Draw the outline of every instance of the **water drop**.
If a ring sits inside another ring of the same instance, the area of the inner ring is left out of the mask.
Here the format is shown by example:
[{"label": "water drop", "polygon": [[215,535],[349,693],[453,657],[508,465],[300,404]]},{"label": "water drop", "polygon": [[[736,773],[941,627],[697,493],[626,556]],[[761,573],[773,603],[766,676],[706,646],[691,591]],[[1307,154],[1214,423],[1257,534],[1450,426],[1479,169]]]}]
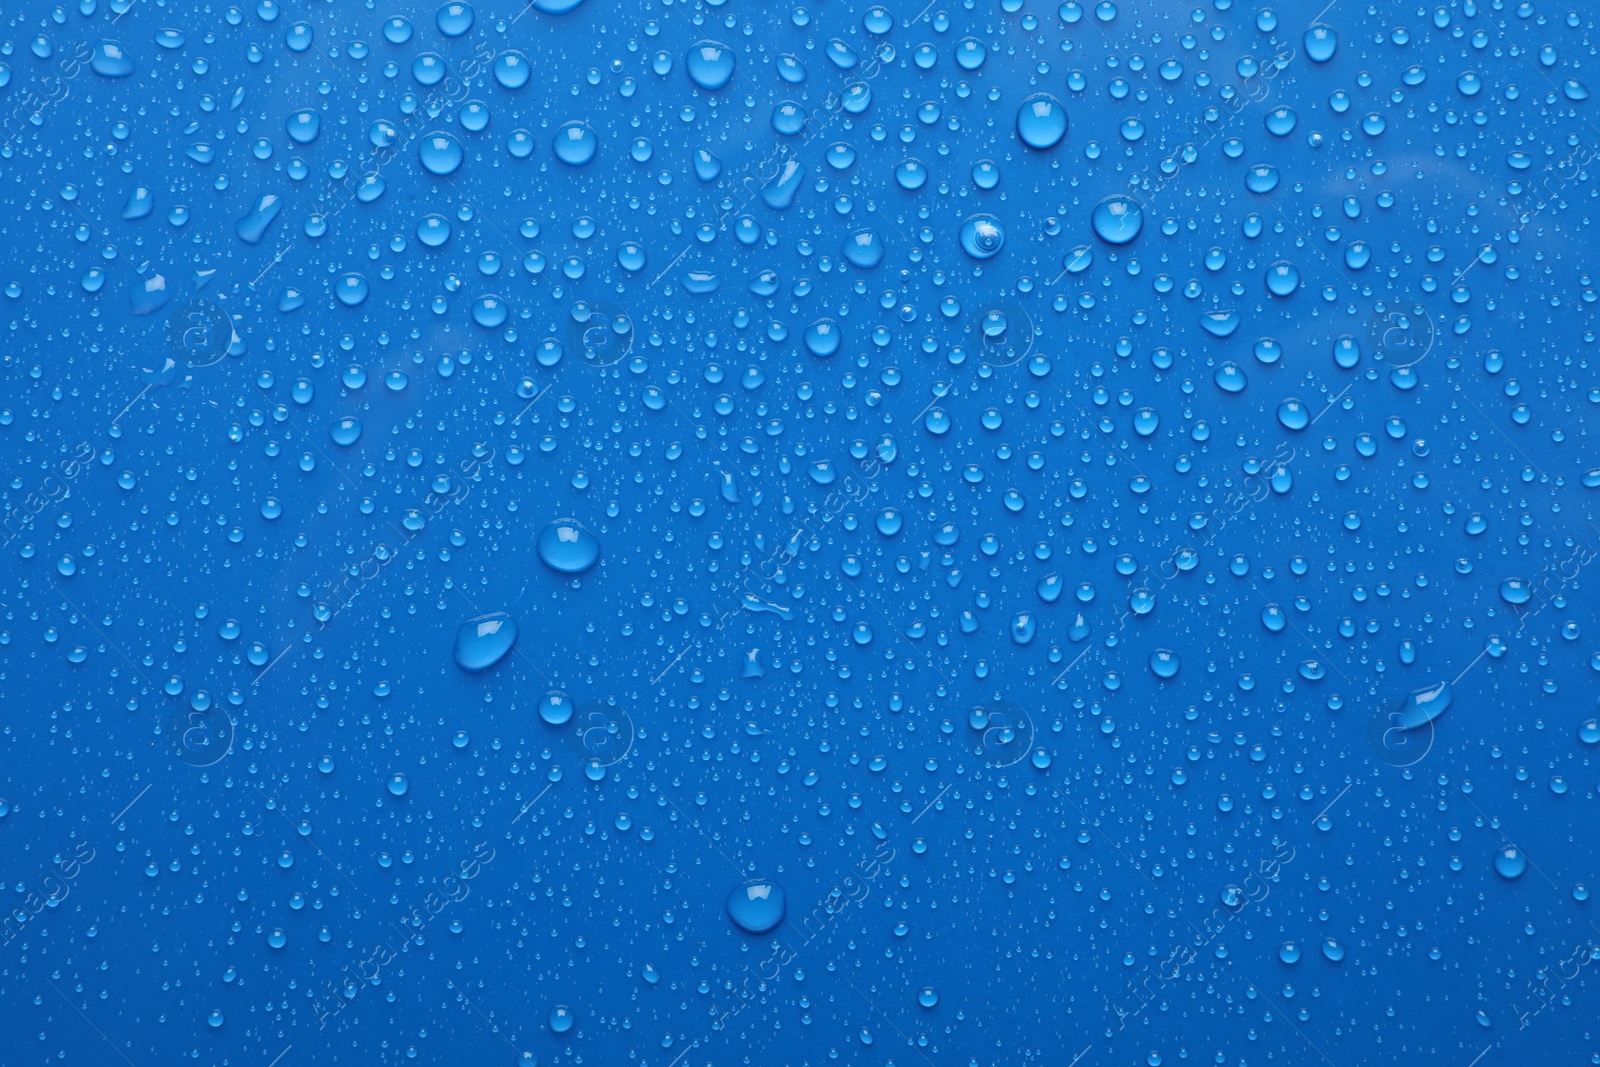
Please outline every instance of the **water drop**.
[{"label": "water drop", "polygon": [[1338,37],[1332,27],[1318,24],[1308,28],[1304,34],[1303,41],[1307,57],[1317,63],[1326,63],[1332,59],[1337,49]]},{"label": "water drop", "polygon": [[748,883],[733,890],[726,899],[726,910],[733,923],[747,933],[759,935],[767,933],[778,927],[783,921],[786,913],[785,896],[783,889],[773,882],[761,880]]},{"label": "water drop", "polygon": [[573,702],[567,694],[559,690],[551,690],[541,697],[538,707],[538,713],[542,721],[550,725],[557,726],[563,725],[571,720],[574,710]]},{"label": "water drop", "polygon": [[446,3],[436,12],[436,25],[442,35],[449,38],[459,37],[470,31],[475,19],[475,13],[469,5],[458,2]]},{"label": "water drop", "polygon": [[1214,373],[1214,382],[1218,388],[1227,393],[1240,393],[1247,387],[1247,379],[1242,369],[1236,364],[1230,361],[1220,365]]},{"label": "water drop", "polygon": [[689,77],[700,88],[712,91],[720,90],[728,85],[735,71],[735,58],[728,46],[709,40],[703,40],[690,47],[686,64]]},{"label": "water drop", "polygon": [[281,198],[275,194],[268,193],[261,196],[255,201],[250,211],[236,222],[236,233],[246,244],[257,245],[264,237],[267,230],[280,212],[282,204]]},{"label": "water drop", "polygon": [[320,117],[316,112],[309,109],[303,109],[291,113],[286,124],[288,136],[297,144],[305,145],[314,142],[320,133]]},{"label": "water drop", "polygon": [[1050,149],[1064,139],[1068,126],[1067,114],[1061,101],[1051,94],[1039,92],[1026,97],[1019,108],[1016,119],[1017,133],[1025,145],[1037,149]]},{"label": "water drop", "polygon": [[334,282],[334,293],[339,302],[348,308],[358,306],[366,300],[370,292],[370,286],[365,277],[358,273],[351,272],[343,275]]},{"label": "water drop", "polygon": [[91,69],[98,75],[108,78],[124,78],[134,73],[135,67],[133,60],[118,42],[106,40],[95,44],[90,62]]},{"label": "water drop", "polygon": [[995,216],[987,213],[976,213],[966,219],[960,230],[960,242],[963,249],[969,256],[981,260],[988,259],[999,253],[1004,246],[1005,234],[1002,225]]},{"label": "water drop", "polygon": [[589,124],[580,120],[573,120],[565,123],[558,128],[554,142],[554,152],[558,159],[571,166],[582,166],[590,162],[595,157],[598,147],[598,136]]},{"label": "water drop", "polygon": [[1496,851],[1493,862],[1496,873],[1506,880],[1514,880],[1524,874],[1528,866],[1527,860],[1523,852],[1514,845],[1507,845]]},{"label": "water drop", "polygon": [[1131,198],[1118,193],[1102,199],[1094,208],[1091,215],[1091,223],[1096,235],[1110,244],[1119,245],[1133,241],[1139,234],[1142,228],[1142,208]]},{"label": "water drop", "polygon": [[843,254],[849,262],[860,269],[869,270],[877,267],[884,257],[886,249],[882,241],[875,232],[869,229],[863,229],[846,237],[843,246]]},{"label": "water drop", "polygon": [[453,135],[443,132],[436,132],[425,135],[421,140],[419,150],[419,158],[422,165],[429,173],[441,176],[453,174],[461,165],[464,159],[464,150],[460,143]]},{"label": "water drop", "polygon": [[834,320],[825,318],[811,323],[803,332],[803,342],[807,350],[814,356],[825,358],[834,355],[841,345],[841,334],[839,326]]},{"label": "water drop", "polygon": [[360,439],[363,428],[362,423],[357,418],[346,416],[335,420],[330,430],[330,436],[334,443],[343,447],[348,447],[354,444]]},{"label": "water drop", "polygon": [[538,537],[537,552],[542,562],[553,570],[570,574],[582,573],[593,567],[599,559],[601,548],[600,543],[593,533],[576,518],[562,518],[549,523]]},{"label": "water drop", "polygon": [[1165,680],[1175,677],[1179,672],[1181,664],[1177,652],[1167,649],[1157,649],[1152,654],[1149,661],[1150,670],[1157,677]]}]

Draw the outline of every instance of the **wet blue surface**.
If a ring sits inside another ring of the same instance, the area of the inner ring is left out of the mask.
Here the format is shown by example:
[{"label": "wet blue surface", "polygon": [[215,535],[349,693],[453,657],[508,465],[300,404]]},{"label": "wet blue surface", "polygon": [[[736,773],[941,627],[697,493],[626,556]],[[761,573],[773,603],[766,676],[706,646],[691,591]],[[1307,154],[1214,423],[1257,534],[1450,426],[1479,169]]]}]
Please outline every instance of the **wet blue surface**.
[{"label": "wet blue surface", "polygon": [[191,6],[87,0],[12,8],[0,45],[0,178],[5,214],[0,581],[0,875],[8,913],[0,935],[1,1063],[348,1063],[1124,1065],[1595,1062],[1597,702],[1595,371],[1593,13],[1539,4],[1100,4],[601,3]]}]

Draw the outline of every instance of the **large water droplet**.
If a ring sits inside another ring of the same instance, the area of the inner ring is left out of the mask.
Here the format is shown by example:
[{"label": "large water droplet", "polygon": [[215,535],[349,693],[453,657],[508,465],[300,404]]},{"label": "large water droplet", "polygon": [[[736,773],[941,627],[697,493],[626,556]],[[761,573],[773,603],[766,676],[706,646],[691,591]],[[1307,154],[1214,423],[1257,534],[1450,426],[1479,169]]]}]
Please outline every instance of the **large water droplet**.
[{"label": "large water droplet", "polygon": [[859,230],[845,238],[843,253],[846,259],[858,268],[869,270],[877,267],[884,257],[886,249],[883,242],[873,230]]},{"label": "large water droplet", "polygon": [[692,155],[694,171],[698,180],[708,183],[714,181],[720,176],[722,169],[722,164],[719,158],[705,147],[695,148]]},{"label": "large water droplet", "polygon": [[499,54],[494,61],[493,72],[496,82],[505,88],[513,90],[521,88],[527,83],[531,75],[531,66],[526,56],[516,50],[509,50]]},{"label": "large water droplet", "polygon": [[1294,264],[1286,260],[1279,260],[1270,265],[1266,274],[1266,286],[1272,294],[1282,297],[1291,295],[1298,289],[1300,282],[1300,274]]},{"label": "large water droplet", "polygon": [[1240,316],[1232,310],[1219,310],[1208,311],[1202,315],[1200,324],[1205,331],[1213,337],[1226,338],[1232,335],[1237,329],[1241,321]]},{"label": "large water droplet", "polygon": [[133,188],[130,192],[121,214],[123,220],[132,221],[142,219],[149,216],[152,212],[155,203],[153,193],[148,187],[140,185]]},{"label": "large water droplet", "polygon": [[281,211],[282,201],[276,194],[266,193],[257,199],[249,212],[236,222],[236,231],[241,240],[251,245],[258,244],[263,238],[268,228]]},{"label": "large water droplet", "polygon": [[1142,228],[1142,209],[1132,198],[1119,194],[1105,197],[1096,205],[1091,216],[1092,227],[1097,235],[1108,243],[1120,245],[1130,242],[1138,236]]},{"label": "large water droplet", "polygon": [[792,205],[805,177],[805,168],[797,158],[789,158],[779,167],[778,172],[761,190],[762,201],[775,210],[784,210]]},{"label": "large water droplet", "polygon": [[145,277],[134,279],[130,289],[130,303],[132,313],[137,316],[149,315],[165,306],[170,300],[171,295],[165,277],[157,273],[153,273]]},{"label": "large water droplet", "polygon": [[1493,862],[1496,873],[1507,880],[1512,880],[1518,878],[1524,874],[1528,866],[1528,862],[1523,852],[1514,845],[1507,845],[1498,850],[1495,854]]},{"label": "large water droplet", "polygon": [[1526,604],[1530,601],[1532,594],[1532,583],[1523,578],[1515,577],[1509,577],[1500,584],[1499,595],[1505,603],[1514,607]]},{"label": "large water droplet", "polygon": [[493,329],[504,325],[509,316],[509,308],[502,298],[494,294],[485,294],[474,301],[471,312],[474,322],[483,327]]},{"label": "large water droplet", "polygon": [[1150,670],[1157,677],[1163,679],[1171,679],[1179,673],[1180,661],[1177,652],[1167,649],[1157,649],[1152,654],[1149,661]]},{"label": "large water droplet", "polygon": [[574,712],[574,702],[565,692],[558,690],[551,690],[541,698],[538,707],[538,713],[542,721],[550,725],[560,726],[570,721]]},{"label": "large water droplet", "polygon": [[558,159],[571,166],[581,166],[587,164],[595,157],[598,147],[598,136],[589,124],[580,120],[565,122],[556,132],[554,143],[554,152]]},{"label": "large water droplet", "polygon": [[1271,192],[1278,186],[1280,179],[1278,168],[1265,164],[1259,164],[1249,168],[1246,174],[1246,186],[1252,193],[1263,194]]},{"label": "large water droplet", "polygon": [[1430,723],[1444,713],[1451,704],[1453,693],[1449,682],[1439,682],[1432,685],[1417,689],[1408,694],[1398,711],[1392,718],[1393,725],[1402,730],[1411,730]]},{"label": "large water droplet", "polygon": [[960,230],[960,242],[963,249],[969,256],[981,260],[991,258],[1000,252],[1005,243],[1005,232],[1000,222],[994,215],[986,213],[976,213],[966,219]]},{"label": "large water droplet", "polygon": [[686,66],[689,77],[700,88],[715,91],[726,87],[734,74],[736,65],[733,53],[727,46],[715,41],[704,40],[691,46],[687,57]]},{"label": "large water droplet", "polygon": [[1214,382],[1219,389],[1228,393],[1240,393],[1246,388],[1248,381],[1242,369],[1235,363],[1228,361],[1220,365],[1214,373]]},{"label": "large water droplet", "polygon": [[838,325],[834,320],[825,318],[814,322],[807,327],[803,335],[803,342],[807,350],[813,355],[824,358],[834,355],[841,345],[841,333]]},{"label": "large water droplet", "polygon": [[562,518],[549,523],[541,533],[537,542],[537,553],[543,563],[557,572],[576,574],[591,569],[599,559],[601,548],[600,542],[589,529],[575,518]]},{"label": "large water droplet", "polygon": [[434,132],[424,136],[421,140],[419,148],[419,158],[422,165],[429,173],[441,176],[453,174],[461,165],[464,159],[464,150],[459,141],[449,133],[441,132]]},{"label": "large water droplet", "polygon": [[334,443],[342,447],[348,447],[354,445],[361,437],[363,426],[359,419],[348,416],[335,420],[330,429],[330,436]]},{"label": "large water droplet", "polygon": [[517,622],[506,612],[493,612],[468,621],[458,629],[454,649],[454,660],[464,671],[475,673],[487,670],[505,657],[515,643],[518,633]]},{"label": "large water droplet", "polygon": [[726,910],[731,920],[745,932],[758,935],[770,932],[782,923],[786,914],[785,895],[783,889],[775,883],[763,880],[750,882],[733,890],[726,899]]},{"label": "large water droplet", "polygon": [[287,135],[297,144],[305,145],[314,142],[320,133],[320,117],[316,112],[309,109],[303,109],[291,113],[286,122]]},{"label": "large water droplet", "polygon": [[1318,24],[1308,28],[1304,34],[1303,41],[1307,57],[1317,63],[1325,63],[1332,59],[1337,49],[1338,37],[1333,27]]},{"label": "large water droplet", "polygon": [[450,38],[460,37],[470,30],[475,20],[475,13],[468,4],[453,1],[442,6],[436,14],[436,24],[441,34]]},{"label": "large water droplet", "polygon": [[1019,137],[1028,146],[1037,149],[1049,149],[1059,143],[1067,133],[1068,123],[1066,111],[1061,101],[1051,94],[1041,92],[1025,97],[1017,113],[1016,124]]},{"label": "large water droplet", "polygon": [[98,75],[108,78],[122,78],[130,76],[135,70],[134,61],[117,41],[104,40],[95,45],[90,63],[91,69]]},{"label": "large water droplet", "polygon": [[358,273],[352,272],[340,277],[334,284],[334,294],[340,303],[348,307],[358,306],[366,300],[370,292],[370,286],[365,277]]}]

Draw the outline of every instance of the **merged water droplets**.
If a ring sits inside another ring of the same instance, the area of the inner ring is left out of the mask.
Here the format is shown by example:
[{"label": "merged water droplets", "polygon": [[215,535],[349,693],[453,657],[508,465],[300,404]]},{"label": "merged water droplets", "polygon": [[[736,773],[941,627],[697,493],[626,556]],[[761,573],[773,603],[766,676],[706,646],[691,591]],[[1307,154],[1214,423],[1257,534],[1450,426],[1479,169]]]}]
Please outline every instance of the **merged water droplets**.
[{"label": "merged water droplets", "polygon": [[281,199],[277,194],[267,193],[257,198],[249,212],[238,220],[235,227],[238,237],[247,244],[259,244],[264,237],[268,229],[281,211],[282,205]]}]

